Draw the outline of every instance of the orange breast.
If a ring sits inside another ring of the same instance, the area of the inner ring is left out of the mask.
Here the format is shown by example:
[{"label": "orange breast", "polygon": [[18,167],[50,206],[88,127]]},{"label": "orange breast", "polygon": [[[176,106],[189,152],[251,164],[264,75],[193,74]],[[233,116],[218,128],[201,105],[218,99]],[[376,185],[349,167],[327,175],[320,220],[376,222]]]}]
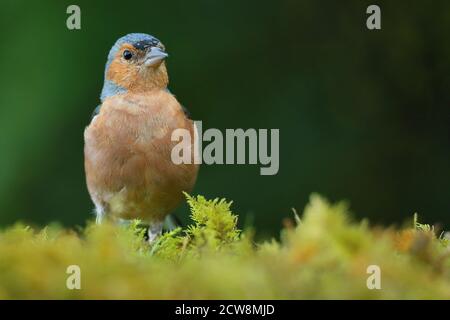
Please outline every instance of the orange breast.
[{"label": "orange breast", "polygon": [[85,130],[85,166],[88,189],[93,200],[104,208],[106,215],[126,219],[138,218],[152,222],[161,220],[177,206],[182,199],[182,191],[191,191],[196,179],[198,166],[193,164],[175,165],[171,159],[171,151],[176,142],[171,141],[172,131],[179,128],[188,129],[194,138],[194,129],[193,122],[187,118],[175,97],[162,90],[142,95],[132,94],[119,95],[105,99],[99,114]]}]

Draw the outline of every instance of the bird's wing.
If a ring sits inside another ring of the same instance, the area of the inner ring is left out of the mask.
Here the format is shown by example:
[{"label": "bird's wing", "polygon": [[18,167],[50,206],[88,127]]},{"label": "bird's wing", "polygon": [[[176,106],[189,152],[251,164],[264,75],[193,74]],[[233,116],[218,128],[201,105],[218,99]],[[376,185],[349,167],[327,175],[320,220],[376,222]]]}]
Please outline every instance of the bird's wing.
[{"label": "bird's wing", "polygon": [[101,105],[98,105],[94,110],[91,116],[91,122],[93,118],[98,115],[100,111]]},{"label": "bird's wing", "polygon": [[[191,115],[189,111],[185,106],[180,103],[180,105],[184,113],[187,118],[192,120]],[[174,96],[176,96],[172,94],[174,93],[170,93],[172,92],[167,88],[166,87],[166,91],[172,95]]]},{"label": "bird's wing", "polygon": [[180,104],[183,111],[187,118],[192,120],[191,115],[189,111],[184,105]]}]

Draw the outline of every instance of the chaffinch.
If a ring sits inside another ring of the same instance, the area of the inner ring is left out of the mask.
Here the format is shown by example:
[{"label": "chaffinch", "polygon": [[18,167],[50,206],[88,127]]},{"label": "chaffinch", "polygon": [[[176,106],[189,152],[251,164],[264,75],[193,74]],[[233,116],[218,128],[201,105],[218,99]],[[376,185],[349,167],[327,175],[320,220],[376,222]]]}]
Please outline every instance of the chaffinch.
[{"label": "chaffinch", "polygon": [[86,128],[84,134],[85,145],[84,149],[86,178],[88,190],[95,207],[98,224],[105,218],[116,221],[121,220],[140,219],[149,225],[148,233],[149,241],[153,241],[161,232],[164,218],[179,205],[183,198],[182,191],[190,192],[197,178],[198,164],[174,164],[171,159],[171,151],[176,143],[171,140],[172,131],[179,128],[188,130],[194,136],[194,122],[188,118],[183,107],[168,90],[168,76],[165,59],[168,55],[163,44],[156,38],[148,34],[134,33],[120,38],[110,50],[106,64],[104,85],[101,94],[101,104],[96,110],[90,123]]}]

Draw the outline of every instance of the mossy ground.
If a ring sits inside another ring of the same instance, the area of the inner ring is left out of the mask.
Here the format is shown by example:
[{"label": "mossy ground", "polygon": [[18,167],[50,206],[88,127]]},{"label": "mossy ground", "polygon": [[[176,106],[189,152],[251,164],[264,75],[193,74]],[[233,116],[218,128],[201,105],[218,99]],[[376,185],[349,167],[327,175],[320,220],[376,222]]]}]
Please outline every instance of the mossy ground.
[{"label": "mossy ground", "polygon": [[[230,211],[230,203],[223,200],[206,200],[202,197],[188,198],[193,222],[191,226],[166,233],[154,244],[148,245],[143,240],[144,233],[137,222],[125,228],[108,224],[98,226],[92,224],[80,233],[52,226],[37,231],[23,225],[17,225],[0,232],[0,298],[83,299],[319,299],[432,299],[450,299],[450,246],[445,237],[437,235],[432,227],[414,222],[414,226],[403,230],[370,227],[366,221],[355,223],[350,220],[347,207],[344,203],[332,204],[314,194],[300,218],[296,217],[296,223],[281,230],[281,240],[254,243],[251,232],[242,232],[236,229],[237,216]],[[68,265],[79,265],[81,272],[81,290],[69,290],[66,286]],[[379,265],[381,272],[381,289],[369,290],[366,284],[368,265]]]}]

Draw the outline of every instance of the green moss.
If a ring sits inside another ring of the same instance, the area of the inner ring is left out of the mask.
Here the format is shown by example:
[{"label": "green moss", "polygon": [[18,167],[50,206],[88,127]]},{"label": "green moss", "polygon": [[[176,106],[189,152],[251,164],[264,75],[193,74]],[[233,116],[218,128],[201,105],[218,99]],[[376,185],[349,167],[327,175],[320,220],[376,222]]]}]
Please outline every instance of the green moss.
[{"label": "green moss", "polygon": [[[300,218],[295,213],[294,224],[288,225],[281,233],[281,241],[272,240],[255,244],[250,233],[237,230],[237,216],[230,211],[231,203],[222,199],[208,200],[201,196],[193,197],[186,195],[191,211],[192,224],[184,229],[178,228],[164,234],[152,245],[145,243],[143,230],[137,220],[127,227],[106,224],[99,226],[92,224],[79,233],[53,225],[39,231],[19,224],[0,232],[0,298],[80,298],[195,299],[202,298],[307,299],[326,298],[349,299],[433,298],[441,299],[450,298],[450,250],[448,240],[442,234],[436,235],[434,227],[418,223],[416,215],[412,227],[401,230],[390,228],[370,227],[366,221],[355,223],[350,220],[346,203],[331,204],[314,194]],[[81,270],[81,290],[69,290],[66,286],[67,275],[66,270],[69,265],[78,265]],[[378,265],[381,270],[381,290],[369,290],[366,286],[368,265]]]}]

